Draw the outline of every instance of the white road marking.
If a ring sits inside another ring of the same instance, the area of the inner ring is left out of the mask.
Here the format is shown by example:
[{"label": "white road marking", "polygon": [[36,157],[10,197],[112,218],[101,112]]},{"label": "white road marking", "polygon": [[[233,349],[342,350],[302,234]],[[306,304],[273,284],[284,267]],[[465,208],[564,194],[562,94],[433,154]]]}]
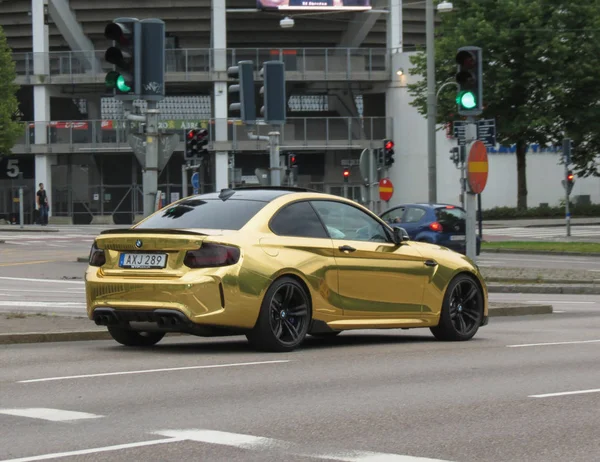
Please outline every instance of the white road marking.
[{"label": "white road marking", "polygon": [[0,409],[0,414],[10,415],[24,417],[39,419],[57,422],[71,421],[85,419],[93,419],[105,416],[94,414],[57,409],[47,408],[23,408],[21,409]]},{"label": "white road marking", "polygon": [[275,360],[271,361],[265,361],[255,362],[209,365],[193,366],[144,370],[103,373],[57,377],[23,380],[16,383],[26,383],[41,382],[87,378],[111,376],[127,375],[149,373],[164,372],[188,370],[205,369],[259,365],[286,363],[290,362],[292,360]]},{"label": "white road marking", "polygon": [[[2,288],[2,290],[8,293],[16,292],[21,293],[21,292],[32,293],[41,293],[45,294],[54,293],[66,294],[67,293],[74,294],[85,293],[85,289],[73,288],[66,288],[67,292],[64,290],[46,290],[26,289],[22,289]],[[14,294],[14,296],[18,296],[18,294]],[[7,295],[6,293],[1,295]]]},{"label": "white road marking", "polygon": [[221,445],[251,450],[271,450],[275,449],[284,450],[291,454],[306,457],[351,462],[448,462],[437,459],[433,459],[395,454],[360,451],[347,451],[336,453],[321,453],[302,450],[298,444],[276,439],[218,431],[197,429],[188,430],[164,430],[153,433],[163,436],[169,436],[176,439]]},{"label": "white road marking", "polygon": [[538,300],[534,301],[528,301],[528,303],[543,303],[564,304],[596,304],[596,302],[582,301],[557,301],[547,300],[549,301],[543,300]]},{"label": "white road marking", "polygon": [[33,282],[52,283],[56,283],[77,284],[84,284],[84,281],[80,280],[67,280],[45,279],[23,278],[11,277],[0,277],[0,280],[9,280],[18,281]]},{"label": "white road marking", "polygon": [[43,455],[13,459],[8,459],[0,462],[30,462],[53,459],[72,456],[92,454],[111,451],[116,451],[126,449],[161,444],[182,441],[176,438],[168,438],[166,439],[154,440],[123,444],[111,446],[88,449],[71,451],[67,452],[47,454]]},{"label": "white road marking", "polygon": [[63,302],[59,301],[53,302],[26,301],[0,301],[0,307],[28,307],[51,308],[59,308],[69,306],[78,307],[76,306],[85,307],[87,304],[83,302]]},{"label": "white road marking", "polygon": [[558,311],[554,310],[553,313],[554,314],[562,314],[568,312],[566,311]]},{"label": "white road marking", "polygon": [[524,344],[506,345],[507,347],[512,348],[527,347],[540,346],[563,345],[576,344],[599,343],[600,343],[600,340],[587,340],[583,341],[579,341],[557,342],[544,343],[528,344]]},{"label": "white road marking", "polygon": [[593,393],[600,393],[600,389],[590,389],[588,390],[582,390],[566,392],[551,393],[545,394],[533,395],[529,395],[529,397],[534,398],[540,398],[553,397],[573,395]]}]

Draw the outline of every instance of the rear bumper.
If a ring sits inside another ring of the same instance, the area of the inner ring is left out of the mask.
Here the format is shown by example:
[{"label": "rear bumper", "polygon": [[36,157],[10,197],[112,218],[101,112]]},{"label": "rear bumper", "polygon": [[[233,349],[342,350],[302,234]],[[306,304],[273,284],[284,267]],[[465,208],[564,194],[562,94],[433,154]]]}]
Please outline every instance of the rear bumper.
[{"label": "rear bumper", "polygon": [[239,272],[230,268],[203,274],[199,272],[174,279],[131,278],[123,277],[107,277],[95,268],[89,268],[86,274],[86,302],[88,318],[95,321],[100,316],[109,316],[106,322],[116,319],[120,322],[129,322],[129,317],[134,315],[145,317],[159,328],[160,315],[163,311],[168,321],[178,322],[178,331],[189,322],[193,326],[217,326],[246,329],[254,327],[262,300],[262,290],[252,294],[247,292],[244,284],[240,284]]}]

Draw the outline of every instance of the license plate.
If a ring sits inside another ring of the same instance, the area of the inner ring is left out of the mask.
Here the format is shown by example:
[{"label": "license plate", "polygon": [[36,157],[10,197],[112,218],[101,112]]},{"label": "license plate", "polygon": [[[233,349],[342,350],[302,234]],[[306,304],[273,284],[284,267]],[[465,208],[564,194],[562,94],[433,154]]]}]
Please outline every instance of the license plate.
[{"label": "license plate", "polygon": [[451,237],[450,235],[450,240],[455,241],[463,241],[465,240],[465,236],[463,235],[452,235]]},{"label": "license plate", "polygon": [[138,269],[160,269],[165,268],[167,259],[167,254],[150,254],[138,253],[134,254],[128,253],[124,253],[120,255],[119,267],[123,268]]}]

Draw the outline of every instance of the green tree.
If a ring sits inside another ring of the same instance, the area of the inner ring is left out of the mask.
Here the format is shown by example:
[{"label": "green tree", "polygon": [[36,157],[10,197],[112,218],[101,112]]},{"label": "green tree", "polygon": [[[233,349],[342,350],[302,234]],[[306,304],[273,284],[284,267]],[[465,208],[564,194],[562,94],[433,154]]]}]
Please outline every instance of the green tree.
[{"label": "green tree", "polygon": [[12,58],[12,51],[8,45],[4,30],[0,26],[0,156],[10,154],[11,150],[18,139],[23,133],[24,127],[19,118],[19,105],[16,94],[19,88],[15,83],[16,75],[15,64]]},{"label": "green tree", "polygon": [[[483,96],[484,110],[481,118],[496,118],[498,143],[516,145],[517,175],[517,205],[519,209],[527,209],[526,152],[530,143],[559,144],[565,135],[581,140],[600,136],[588,127],[582,127],[591,120],[598,121],[598,73],[600,54],[592,54],[597,48],[600,11],[600,0],[477,0],[453,0],[453,13],[441,15],[441,24],[436,31],[435,49],[436,57],[436,87],[454,79],[456,72],[455,56],[458,47],[470,45],[482,47],[484,82]],[[411,104],[426,115],[426,58],[423,52],[410,57],[414,67],[410,73],[423,77],[418,83],[409,85],[409,93],[415,98]],[[438,123],[444,124],[463,119],[457,114],[455,87],[447,86],[438,98]],[[589,157],[594,149],[593,143],[588,143],[585,155]],[[594,89],[590,84],[591,79],[597,81]],[[583,156],[583,150],[579,150],[577,156]],[[586,111],[579,111],[583,103]],[[578,37],[586,42],[584,47]]]}]

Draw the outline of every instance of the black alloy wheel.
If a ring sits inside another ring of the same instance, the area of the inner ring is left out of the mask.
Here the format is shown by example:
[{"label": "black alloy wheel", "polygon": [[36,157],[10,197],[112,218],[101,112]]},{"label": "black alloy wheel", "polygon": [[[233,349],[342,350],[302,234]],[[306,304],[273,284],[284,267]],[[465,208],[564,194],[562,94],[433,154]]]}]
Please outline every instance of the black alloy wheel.
[{"label": "black alloy wheel", "polygon": [[451,341],[463,341],[471,339],[476,333],[481,325],[483,318],[484,301],[482,291],[473,278],[467,275],[458,275],[450,284],[445,295],[439,325],[430,329],[433,334],[437,339]]},{"label": "black alloy wheel", "polygon": [[267,292],[263,301],[258,319],[255,327],[247,336],[248,340],[259,349],[277,352],[284,352],[291,351],[298,347],[305,338],[311,319],[311,310],[309,297],[302,285],[296,279],[289,277],[284,277],[274,282]]}]

